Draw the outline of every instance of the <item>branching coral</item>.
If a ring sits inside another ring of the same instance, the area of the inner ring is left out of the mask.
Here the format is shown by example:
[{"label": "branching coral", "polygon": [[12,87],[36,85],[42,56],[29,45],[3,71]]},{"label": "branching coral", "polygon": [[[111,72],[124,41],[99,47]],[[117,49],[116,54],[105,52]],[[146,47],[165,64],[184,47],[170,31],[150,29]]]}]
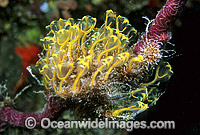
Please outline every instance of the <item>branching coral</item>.
[{"label": "branching coral", "polygon": [[[162,57],[162,53],[161,49],[164,49],[164,45],[168,42],[169,38],[168,30],[173,20],[180,12],[184,4],[184,0],[169,0],[164,7],[158,14],[155,20],[149,22],[145,34],[142,39],[134,45],[129,44],[133,36],[137,32],[129,23],[128,19],[119,15],[118,17],[111,9],[106,12],[105,22],[100,28],[96,28],[96,18],[85,16],[80,20],[76,22],[71,18],[67,20],[61,19],[57,21],[53,21],[49,26],[50,30],[49,34],[43,39],[43,46],[46,54],[36,63],[45,81],[44,84],[48,90],[48,104],[42,113],[34,114],[18,112],[10,107],[3,106],[0,111],[1,113],[0,120],[2,124],[4,123],[24,127],[24,122],[27,117],[31,116],[36,118],[37,122],[36,127],[40,127],[40,122],[43,117],[55,118],[67,107],[73,106],[78,114],[80,118],[87,117],[105,117],[114,118],[133,119],[139,113],[145,110],[158,99],[161,93],[158,87],[151,85],[161,81],[167,81],[171,76],[173,72],[169,63],[161,61]],[[150,69],[155,69],[154,77],[153,81],[150,76]],[[52,102],[53,98],[57,99]]]}]

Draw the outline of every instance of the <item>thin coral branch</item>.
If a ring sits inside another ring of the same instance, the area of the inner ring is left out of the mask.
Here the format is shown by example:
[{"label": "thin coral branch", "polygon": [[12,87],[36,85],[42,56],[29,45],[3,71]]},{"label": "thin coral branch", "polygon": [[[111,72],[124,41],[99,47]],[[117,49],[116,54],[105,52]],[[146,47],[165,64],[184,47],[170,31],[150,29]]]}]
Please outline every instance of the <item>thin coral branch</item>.
[{"label": "thin coral branch", "polygon": [[146,42],[148,41],[145,41],[151,39],[153,40],[157,40],[157,41],[166,43],[169,39],[170,38],[169,33],[168,31],[175,18],[180,14],[186,1],[187,0],[168,0],[165,6],[160,10],[152,24],[149,29],[143,37],[143,39],[136,44],[135,48],[135,52],[138,53],[140,52],[140,50],[145,43]]},{"label": "thin coral branch", "polygon": [[25,127],[25,120],[29,117],[34,117],[37,123],[35,128],[41,128],[40,123],[43,117],[44,118],[55,119],[60,116],[60,115],[64,109],[65,109],[67,104],[66,105],[62,104],[64,103],[64,99],[62,99],[58,97],[50,97],[48,103],[45,107],[43,111],[40,113],[28,113],[20,112],[8,106],[3,107],[0,111],[0,126],[5,126],[5,124],[13,125],[14,126]]}]

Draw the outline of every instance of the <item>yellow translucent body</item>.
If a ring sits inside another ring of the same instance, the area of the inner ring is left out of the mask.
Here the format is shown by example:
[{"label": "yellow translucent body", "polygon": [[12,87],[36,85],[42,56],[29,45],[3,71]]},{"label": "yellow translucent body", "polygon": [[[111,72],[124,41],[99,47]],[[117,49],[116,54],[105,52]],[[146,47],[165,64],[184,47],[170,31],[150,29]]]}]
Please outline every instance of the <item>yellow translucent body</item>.
[{"label": "yellow translucent body", "polygon": [[[79,92],[81,89],[81,78],[87,77],[88,86],[92,87],[98,84],[95,82],[98,78],[105,82],[108,80],[109,76],[116,67],[120,67],[125,66],[125,70],[124,73],[127,73],[131,71],[133,61],[134,62],[142,62],[143,58],[141,55],[137,56],[135,54],[131,54],[126,50],[125,52],[125,47],[127,47],[129,40],[128,35],[122,33],[128,28],[126,27],[129,23],[128,19],[121,16],[117,16],[112,10],[107,10],[106,15],[105,22],[101,28],[95,28],[96,22],[96,18],[88,16],[84,16],[79,22],[75,23],[73,19],[71,18],[67,20],[59,19],[59,21],[53,21],[50,25],[51,30],[48,35],[44,39],[43,47],[47,51],[46,56],[42,61],[44,62],[41,72],[44,76],[46,82],[46,86],[50,84],[53,86],[55,92],[59,95],[63,97],[67,96],[66,94],[70,92],[75,93]],[[104,77],[99,78],[98,75],[104,72]],[[86,75],[90,71],[90,78]],[[135,32],[137,31],[132,28],[131,30]],[[115,22],[115,28],[112,26]]]},{"label": "yellow translucent body", "polygon": [[[139,55],[134,54],[134,48],[129,46],[129,41],[132,37],[131,32],[138,33],[135,29],[129,25],[129,20],[122,16],[118,16],[111,10],[107,10],[104,24],[99,28],[95,28],[97,19],[86,15],[79,21],[75,22],[73,18],[66,20],[61,19],[51,22],[50,26],[50,31],[47,36],[43,40],[43,47],[46,52],[45,56],[38,61],[37,65],[41,65],[40,71],[44,78],[46,88],[54,91],[60,97],[66,98],[72,94],[77,94],[83,91],[85,92],[94,90],[99,88],[102,89],[108,99],[114,106],[109,110],[104,110],[106,116],[111,116],[118,117],[129,114],[128,112],[135,112],[135,114],[139,111],[143,111],[147,109],[149,104],[158,99],[158,95],[151,94],[158,89],[155,87],[147,88],[157,82],[163,80],[167,80],[172,76],[171,66],[167,63],[159,65],[155,73],[155,79],[147,83],[137,84],[137,87],[126,92],[121,92],[114,86],[107,91],[108,84],[117,83],[124,83],[120,77],[126,78],[125,82],[129,82],[131,86],[132,84],[133,77],[137,77],[137,70],[138,74],[142,73],[142,67],[144,71],[148,64],[154,63],[149,60],[155,61],[158,59],[150,56],[155,52],[151,45],[151,42],[145,46],[147,49],[143,48],[143,52]],[[114,99],[115,95],[122,97],[123,100]],[[159,46],[156,46],[158,51],[156,56],[160,56]],[[127,103],[123,98],[127,98]]]}]

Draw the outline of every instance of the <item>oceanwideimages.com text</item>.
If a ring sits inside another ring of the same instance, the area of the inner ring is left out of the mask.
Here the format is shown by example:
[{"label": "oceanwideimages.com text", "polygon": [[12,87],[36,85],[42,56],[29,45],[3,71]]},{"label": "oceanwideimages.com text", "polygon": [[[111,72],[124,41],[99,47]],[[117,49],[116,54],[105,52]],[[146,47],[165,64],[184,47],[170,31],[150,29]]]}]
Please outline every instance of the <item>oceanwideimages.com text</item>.
[{"label": "oceanwideimages.com text", "polygon": [[[118,129],[125,129],[128,131],[132,131],[135,129],[175,129],[175,122],[173,121],[152,121],[149,123],[146,122],[148,121],[119,121],[109,120],[106,118],[103,120],[99,120],[97,117],[95,120],[91,120],[89,117],[87,120],[81,121],[52,121],[48,118],[43,118],[40,123],[42,128],[45,129],[51,128],[54,129],[77,129]],[[33,129],[36,125],[36,120],[32,117],[28,117],[25,122],[26,127],[30,129]]]}]

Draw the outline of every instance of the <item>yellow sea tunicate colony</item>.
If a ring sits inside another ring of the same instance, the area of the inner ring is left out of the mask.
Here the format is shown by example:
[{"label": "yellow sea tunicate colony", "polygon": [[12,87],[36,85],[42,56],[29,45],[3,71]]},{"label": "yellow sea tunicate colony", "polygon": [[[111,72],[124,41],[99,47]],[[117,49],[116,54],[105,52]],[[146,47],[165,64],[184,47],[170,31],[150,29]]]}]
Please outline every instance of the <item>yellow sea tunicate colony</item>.
[{"label": "yellow sea tunicate colony", "polygon": [[[157,57],[152,57],[152,62],[149,62],[149,57],[145,56],[151,48],[148,45],[145,53],[137,54],[134,53],[134,46],[129,43],[137,32],[129,23],[128,19],[119,15],[118,16],[111,10],[107,10],[104,23],[100,28],[96,28],[97,19],[90,16],[85,16],[77,21],[70,17],[68,20],[60,19],[58,21],[54,21],[49,25],[50,31],[43,40],[43,47],[46,53],[37,63],[41,68],[39,69],[44,78],[44,84],[48,90],[63,98],[67,98],[71,96],[76,95],[82,92],[86,93],[88,92],[93,93],[100,91],[104,94],[105,99],[109,101],[109,109],[101,111],[102,114],[108,117],[128,117],[128,115],[134,116],[140,111],[147,109],[148,105],[157,99],[159,95],[155,95],[156,87],[147,87],[164,78],[170,78],[171,66],[166,63],[159,65],[155,74],[155,78],[153,81],[143,77],[144,71],[146,66],[153,63],[156,59],[160,59],[160,56]],[[146,79],[148,80],[144,83],[140,81]],[[161,52],[157,50],[159,56]]]},{"label": "yellow sea tunicate colony", "polygon": [[[52,85],[52,86],[57,94],[63,97],[67,96],[67,94],[71,92],[74,93],[80,92],[84,88],[88,89],[88,87],[94,87],[98,85],[103,85],[109,81],[110,75],[113,72],[121,72],[125,73],[127,72],[131,72],[131,69],[134,69],[133,64],[134,62],[138,63],[143,61],[143,57],[139,54],[138,56],[131,52],[127,49],[129,41],[129,33],[132,31],[137,32],[134,28],[130,27],[129,21],[125,17],[117,16],[113,11],[109,10],[106,13],[105,24],[100,28],[95,28],[96,22],[96,18],[85,16],[79,21],[77,23],[71,18],[67,20],[59,19],[59,21],[53,21],[50,25],[51,30],[48,35],[48,36],[43,39],[44,40],[43,47],[47,51],[46,56],[42,61],[44,63],[41,72],[44,76],[47,85]],[[115,68],[122,68],[116,71]],[[127,35],[123,33],[126,31]],[[115,28],[112,27],[116,24]]]}]

